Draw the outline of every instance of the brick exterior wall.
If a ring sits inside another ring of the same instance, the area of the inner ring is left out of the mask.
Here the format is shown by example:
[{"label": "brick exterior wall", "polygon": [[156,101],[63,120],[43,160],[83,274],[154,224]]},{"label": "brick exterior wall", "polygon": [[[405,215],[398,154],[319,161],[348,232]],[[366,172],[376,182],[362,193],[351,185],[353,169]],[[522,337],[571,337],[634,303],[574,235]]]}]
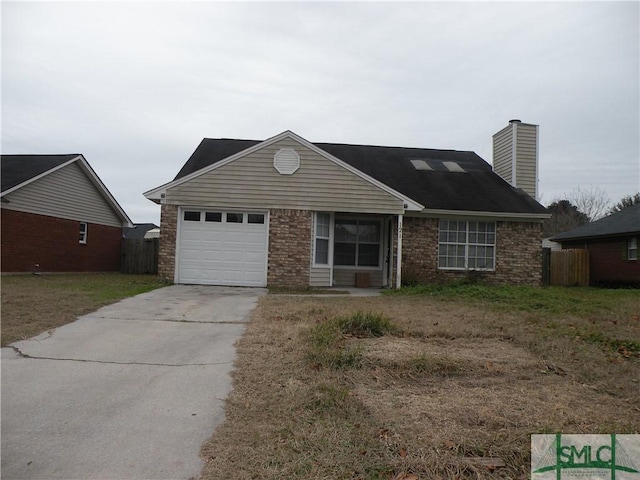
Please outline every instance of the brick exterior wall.
[{"label": "brick exterior wall", "polygon": [[[532,222],[518,222],[496,221],[496,269],[491,272],[482,272],[478,274],[483,281],[490,284],[541,285],[542,274],[541,223]],[[438,219],[428,218],[405,217],[403,221],[402,272],[403,283],[426,283],[443,282],[468,278],[469,272],[461,271],[439,270],[437,266],[438,258]],[[396,252],[394,247],[394,257]]]},{"label": "brick exterior wall", "polygon": [[178,206],[174,205],[161,205],[161,220],[158,265],[158,274],[161,279],[167,282],[173,283],[175,276],[175,268],[176,246],[178,215]]},{"label": "brick exterior wall", "polygon": [[[402,269],[401,276],[403,284],[432,283],[439,280],[437,268],[437,258],[438,246],[437,242],[438,228],[438,219],[403,217],[402,244]],[[393,242],[394,240],[393,265],[394,271],[397,261],[397,218],[394,222]],[[395,273],[393,286],[395,287]]]},{"label": "brick exterior wall", "polygon": [[[277,209],[270,211],[267,285],[271,286],[290,287],[307,287],[309,283],[312,248],[312,222],[313,216],[311,211]],[[541,223],[496,221],[496,271],[478,273],[483,281],[490,284],[540,285],[542,277]],[[403,245],[402,272],[403,282],[422,283],[444,282],[468,277],[469,272],[461,271],[437,270],[438,242],[438,219],[428,218],[404,217],[403,222]],[[174,281],[176,246],[177,218],[178,206],[162,205],[159,265],[159,276],[170,282]],[[397,255],[396,234],[397,219],[392,233],[394,244],[392,264],[395,271],[395,259]]]},{"label": "brick exterior wall", "polygon": [[305,287],[309,286],[310,272],[312,221],[312,212],[299,210],[271,210],[269,222],[269,240],[267,286],[296,287]]},{"label": "brick exterior wall", "polygon": [[589,252],[589,265],[590,283],[595,284],[603,283],[640,284],[640,260],[627,260],[627,241],[629,237],[621,238],[599,239],[584,240],[571,242],[562,242],[562,249],[587,249]]},{"label": "brick exterior wall", "polygon": [[499,221],[496,226],[496,270],[493,283],[506,284],[540,286],[542,282],[542,222],[521,222]]},{"label": "brick exterior wall", "polygon": [[88,223],[87,244],[79,243],[79,222],[55,217],[2,209],[1,214],[1,272],[89,272],[120,271],[123,228]]}]

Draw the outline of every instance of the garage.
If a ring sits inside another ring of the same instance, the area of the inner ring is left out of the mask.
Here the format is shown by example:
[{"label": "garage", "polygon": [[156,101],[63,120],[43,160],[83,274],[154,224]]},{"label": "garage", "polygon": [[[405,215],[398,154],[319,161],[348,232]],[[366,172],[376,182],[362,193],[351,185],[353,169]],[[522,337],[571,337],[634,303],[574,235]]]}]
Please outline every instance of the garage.
[{"label": "garage", "polygon": [[268,216],[266,212],[234,212],[215,210],[181,209],[179,217],[179,229],[177,259],[177,283],[190,284],[266,287],[268,231]]}]

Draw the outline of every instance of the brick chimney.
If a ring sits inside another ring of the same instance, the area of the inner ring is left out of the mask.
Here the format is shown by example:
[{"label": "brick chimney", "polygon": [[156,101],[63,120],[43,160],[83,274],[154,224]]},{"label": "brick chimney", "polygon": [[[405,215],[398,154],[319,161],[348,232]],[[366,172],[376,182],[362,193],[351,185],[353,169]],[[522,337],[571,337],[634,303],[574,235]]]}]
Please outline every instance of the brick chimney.
[{"label": "brick chimney", "polygon": [[515,187],[523,190],[533,198],[538,200],[538,141],[539,125],[522,123],[519,119],[509,120],[509,125],[493,135],[493,170],[501,177]]}]

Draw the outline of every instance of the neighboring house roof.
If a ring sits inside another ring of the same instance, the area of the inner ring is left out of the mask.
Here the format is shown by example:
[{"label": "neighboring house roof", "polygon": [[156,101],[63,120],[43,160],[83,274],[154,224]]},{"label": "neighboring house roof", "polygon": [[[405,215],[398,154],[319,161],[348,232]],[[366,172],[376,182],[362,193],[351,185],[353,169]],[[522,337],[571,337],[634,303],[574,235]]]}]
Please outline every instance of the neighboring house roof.
[{"label": "neighboring house roof", "polygon": [[145,234],[150,230],[159,228],[158,226],[152,223],[139,223],[134,225],[132,228],[124,228],[124,238],[131,238],[140,239],[145,238]]},{"label": "neighboring house roof", "polygon": [[2,155],[1,170],[1,192],[4,193],[17,186],[32,180],[58,167],[62,166],[68,162],[77,158],[79,154],[69,154],[65,155]]},{"label": "neighboring house roof", "polygon": [[150,230],[144,235],[144,239],[152,239],[159,238],[160,236],[160,228],[155,228]]},{"label": "neighboring house roof", "polygon": [[1,187],[0,197],[5,201],[5,196],[22,188],[48,175],[74,163],[83,171],[99,193],[122,221],[123,225],[129,227],[133,225],[128,216],[109,191],[86,160],[82,154],[67,154],[63,155],[2,155],[0,165]]},{"label": "neighboring house roof", "polygon": [[561,250],[561,244],[557,242],[550,240],[550,238],[543,238],[542,241],[542,247],[551,249],[552,251]]},{"label": "neighboring house roof", "polygon": [[640,204],[635,204],[620,211],[598,220],[587,224],[570,231],[564,232],[551,238],[552,241],[562,242],[564,241],[613,236],[635,234],[640,234]]},{"label": "neighboring house roof", "polygon": [[[546,209],[523,191],[513,187],[493,172],[492,167],[474,152],[465,151],[323,143],[313,143],[316,147],[356,169],[431,210],[449,210],[477,212],[490,212],[543,215],[547,214]],[[228,158],[262,142],[254,140],[219,139],[204,138],[175,178],[174,182]],[[420,170],[414,164],[420,164]]]}]

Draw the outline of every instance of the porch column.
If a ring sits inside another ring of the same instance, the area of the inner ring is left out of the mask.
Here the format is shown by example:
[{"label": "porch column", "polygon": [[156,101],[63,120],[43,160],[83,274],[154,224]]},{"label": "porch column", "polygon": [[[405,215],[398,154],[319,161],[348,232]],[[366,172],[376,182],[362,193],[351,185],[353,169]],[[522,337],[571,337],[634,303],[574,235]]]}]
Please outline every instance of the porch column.
[{"label": "porch column", "polygon": [[402,247],[402,239],[403,219],[403,215],[398,215],[397,220],[398,220],[397,235],[397,241],[396,276],[396,283],[395,288],[397,289],[401,288],[401,277]]}]

